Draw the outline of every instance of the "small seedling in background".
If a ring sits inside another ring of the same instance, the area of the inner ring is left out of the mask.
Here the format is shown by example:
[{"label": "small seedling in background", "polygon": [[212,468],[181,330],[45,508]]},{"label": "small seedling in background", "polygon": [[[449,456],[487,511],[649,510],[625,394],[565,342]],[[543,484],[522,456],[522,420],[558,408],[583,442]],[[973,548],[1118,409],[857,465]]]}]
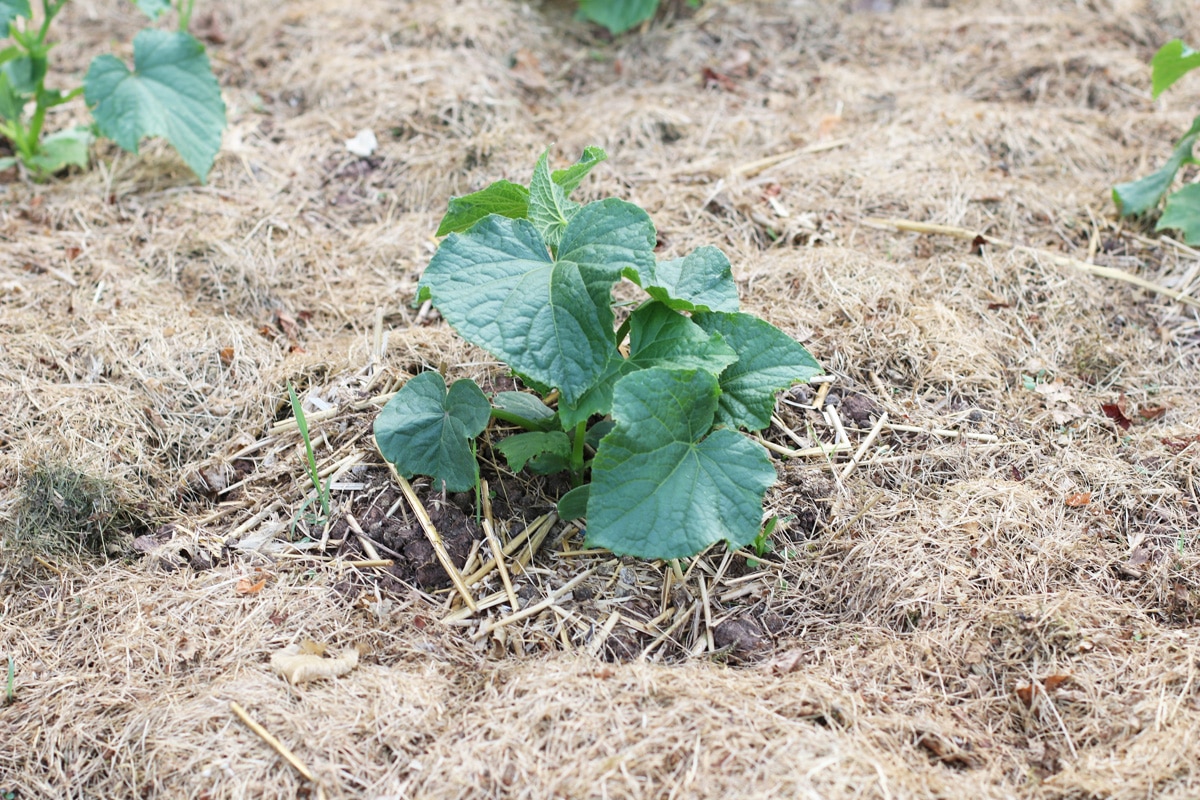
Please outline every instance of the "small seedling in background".
[{"label": "small seedling in background", "polygon": [[[620,34],[653,17],[660,4],[660,0],[579,0],[579,15],[588,20],[604,26],[614,35]],[[687,5],[692,8],[699,7],[701,0],[688,0]]]},{"label": "small seedling in background", "polygon": [[[36,23],[29,0],[0,0],[0,39],[9,38],[14,43],[0,49],[0,136],[10,142],[14,156],[0,158],[0,170],[20,162],[37,177],[47,177],[69,166],[87,167],[89,146],[96,133],[117,143],[122,148],[135,154],[143,137],[165,137],[203,183],[211,168],[226,124],[225,107],[202,42],[187,33],[194,0],[176,0],[178,31],[145,28],[133,38],[133,71],[113,54],[94,57],[81,85],[66,91],[45,87],[52,44],[47,39],[52,22],[70,0],[40,0],[41,21]],[[48,110],[70,102],[82,94],[92,114],[94,125],[69,127],[43,136]],[[137,7],[153,20],[172,7],[170,0],[136,0]]]},{"label": "small seedling in background", "polygon": [[305,414],[299,399],[292,384],[288,382],[288,391],[290,404],[306,449],[306,470],[316,493],[315,496],[307,498],[294,519],[291,528],[293,536],[297,522],[307,509],[314,501],[319,503],[321,510],[321,517],[309,517],[306,521],[315,526],[322,526],[328,521],[330,514],[330,490],[332,477],[324,486],[321,483]]},{"label": "small seedling in background", "polygon": [[[1200,164],[1192,153],[1200,136],[1200,116],[1196,116],[1189,129],[1177,143],[1165,165],[1155,172],[1136,181],[1120,184],[1113,188],[1113,198],[1121,216],[1137,216],[1155,209],[1165,196],[1166,200],[1163,212],[1156,225],[1156,230],[1177,229],[1182,232],[1184,241],[1190,245],[1200,245],[1200,183],[1192,183],[1167,196],[1177,173],[1184,165]],[[1200,68],[1200,51],[1193,50],[1177,39],[1165,44],[1152,59],[1152,96],[1156,98],[1189,71]]]},{"label": "small seedling in background", "polygon": [[750,544],[758,558],[756,559],[747,559],[747,567],[756,568],[761,565],[761,560],[765,555],[774,551],[774,544],[771,539],[773,533],[777,526],[779,520],[778,516],[772,516],[765,524],[760,532]]},{"label": "small seedling in background", "polygon": [[6,698],[6,704],[10,704],[15,701],[15,659],[10,655],[7,659],[7,675]]}]

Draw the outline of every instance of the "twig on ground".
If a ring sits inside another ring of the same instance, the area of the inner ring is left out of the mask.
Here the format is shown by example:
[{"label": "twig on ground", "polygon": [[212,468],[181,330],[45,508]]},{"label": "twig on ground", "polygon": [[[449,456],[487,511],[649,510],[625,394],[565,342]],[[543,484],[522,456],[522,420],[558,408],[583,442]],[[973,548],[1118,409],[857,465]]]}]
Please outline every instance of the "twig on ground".
[{"label": "twig on ground", "polygon": [[887,412],[883,411],[868,435],[862,442],[857,450],[847,464],[841,475],[843,480],[847,478],[859,463],[875,440],[887,421]]},{"label": "twig on ground", "polygon": [[298,772],[310,782],[317,783],[317,779],[314,773],[280,741],[266,730],[262,725],[255,721],[237,701],[230,701],[230,710],[248,727],[261,738]]},{"label": "twig on ground", "polygon": [[993,246],[1007,248],[1043,257],[1063,266],[1068,266],[1086,273],[1128,283],[1200,309],[1200,300],[1177,290],[1164,287],[1122,270],[1098,265],[1038,248],[1018,244],[963,228],[899,219],[864,218],[862,223],[873,226],[924,234],[945,235],[970,241],[980,240]]},{"label": "twig on ground", "polygon": [[440,563],[469,609],[476,611],[477,607],[468,587],[459,571],[455,566],[442,540],[426,510],[410,484],[395,468],[393,464],[385,459],[386,464],[394,479],[400,486],[429,541]]}]

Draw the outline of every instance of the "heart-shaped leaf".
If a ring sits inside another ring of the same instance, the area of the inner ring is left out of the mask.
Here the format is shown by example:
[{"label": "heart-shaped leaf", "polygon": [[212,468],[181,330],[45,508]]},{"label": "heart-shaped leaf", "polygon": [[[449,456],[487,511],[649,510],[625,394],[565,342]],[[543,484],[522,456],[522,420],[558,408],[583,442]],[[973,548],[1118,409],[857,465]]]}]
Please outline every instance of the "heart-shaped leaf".
[{"label": "heart-shaped leaf", "polygon": [[616,351],[611,304],[611,288],[625,268],[644,265],[653,259],[654,229],[644,211],[623,201],[611,199],[583,206],[564,230],[557,260],[550,255],[545,241],[531,222],[490,215],[462,234],[452,234],[442,243],[421,279],[422,294],[428,293],[444,318],[466,339],[508,363],[513,370],[543,385],[557,388],[568,403],[575,403],[605,372]]},{"label": "heart-shaped leaf", "polygon": [[84,79],[85,96],[101,134],[114,141],[125,150],[136,153],[141,139],[150,136],[161,136],[167,139],[203,183],[219,150],[225,123],[225,107],[202,44],[190,34],[147,29],[138,33],[134,40],[134,68],[132,72],[119,59],[109,54],[94,58]]},{"label": "heart-shaped leaf", "polygon": [[618,554],[665,560],[693,555],[721,539],[736,547],[749,543],[759,532],[764,494],[777,477],[765,449],[728,428],[709,433],[717,408],[719,390],[716,377],[703,370],[683,371],[654,368],[631,373],[616,384],[613,405],[614,429],[602,439],[593,462],[592,481],[587,506],[587,545],[604,547]]},{"label": "heart-shaped leaf", "polygon": [[448,389],[438,372],[425,372],[409,380],[382,409],[374,424],[374,433],[379,451],[406,478],[419,474],[432,477],[437,487],[452,491],[467,491],[476,485],[477,467],[470,441],[483,431],[490,417],[491,406],[477,385],[471,380],[458,380]]}]

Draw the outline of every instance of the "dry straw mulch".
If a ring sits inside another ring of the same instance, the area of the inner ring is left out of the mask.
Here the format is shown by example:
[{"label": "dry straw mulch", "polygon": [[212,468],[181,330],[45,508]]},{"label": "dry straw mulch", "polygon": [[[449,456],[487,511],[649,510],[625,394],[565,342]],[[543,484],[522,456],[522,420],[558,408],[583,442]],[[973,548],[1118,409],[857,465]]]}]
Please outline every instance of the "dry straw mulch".
[{"label": "dry straw mulch", "polygon": [[[1146,60],[1169,37],[1200,42],[1200,23],[1190,2],[712,2],[695,11],[673,2],[653,25],[615,41],[571,18],[570,3],[301,2],[206,3],[197,20],[225,89],[231,126],[209,185],[197,186],[169,148],[150,142],[138,158],[101,148],[95,170],[37,186],[9,177],[0,194],[0,653],[15,664],[15,701],[0,707],[0,792],[19,797],[453,797],[1188,798],[1200,796],[1200,486],[1200,318],[1192,305],[1072,268],[1063,256],[1126,272],[1169,291],[1199,294],[1200,254],[1113,216],[1107,187],[1153,168],[1200,104],[1195,80],[1152,104]],[[521,618],[498,570],[481,574],[465,610],[413,514],[427,508],[464,574],[488,561],[471,498],[441,497],[416,481],[417,505],[403,498],[369,442],[374,409],[408,377],[430,367],[506,386],[501,368],[411,302],[446,198],[502,177],[523,181],[543,146],[562,162],[597,143],[612,156],[581,191],[639,202],[657,223],[664,257],[714,243],[730,254],[746,306],[807,343],[832,379],[785,394],[765,438],[780,456],[775,552],[756,559],[718,549],[678,565],[632,563],[584,549],[577,529],[541,519],[559,486],[504,475],[482,445],[499,544],[537,533],[539,548],[510,544],[505,561]],[[128,42],[139,23],[131,9],[107,1],[70,4],[58,33],[63,83],[112,42]],[[285,398],[289,379],[304,396],[323,478],[333,477],[333,523],[311,526],[302,447]],[[343,675],[292,685],[271,668],[271,655],[311,640],[342,654]],[[879,217],[964,228],[1032,249],[1015,249],[881,227]],[[308,781],[230,711],[237,702],[317,779]],[[364,127],[380,136],[379,151],[359,159],[343,143]]]}]

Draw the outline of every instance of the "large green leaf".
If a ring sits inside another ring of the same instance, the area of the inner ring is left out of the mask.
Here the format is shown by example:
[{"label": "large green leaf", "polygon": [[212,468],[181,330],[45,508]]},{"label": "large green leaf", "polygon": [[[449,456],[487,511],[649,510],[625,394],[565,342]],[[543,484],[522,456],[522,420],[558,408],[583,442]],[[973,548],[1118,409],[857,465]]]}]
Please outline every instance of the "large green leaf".
[{"label": "large green leaf", "polygon": [[588,146],[576,163],[567,168],[553,171],[551,178],[553,182],[559,185],[567,197],[572,192],[595,166],[607,159],[607,154],[602,148],[594,146]]},{"label": "large green leaf", "polygon": [[1182,231],[1185,243],[1192,245],[1200,244],[1200,183],[1193,183],[1168,196],[1163,213],[1156,226],[1156,230],[1175,229]]},{"label": "large green leaf", "polygon": [[571,219],[579,210],[579,205],[567,199],[567,191],[553,180],[548,165],[548,151],[545,151],[538,160],[530,183],[528,217],[551,248],[556,250]]},{"label": "large green leaf", "polygon": [[1152,96],[1156,98],[1185,74],[1193,69],[1200,67],[1200,51],[1193,50],[1177,38],[1162,46],[1151,60],[1152,74]]},{"label": "large green leaf", "polygon": [[709,434],[717,408],[719,390],[715,376],[703,370],[689,372],[656,368],[634,372],[617,383],[612,411],[616,426],[601,442],[593,462],[591,487],[587,505],[587,545],[605,547],[615,553],[653,559],[688,557],[723,539],[735,547],[748,543],[757,535],[762,517],[762,499],[777,476],[765,450],[740,434],[723,428]]},{"label": "large green leaf", "polygon": [[658,6],[660,0],[579,0],[580,13],[587,19],[602,25],[615,35],[619,34],[652,17]]},{"label": "large green leaf", "polygon": [[481,190],[465,196],[451,197],[446,214],[443,218],[435,235],[441,237],[453,232],[465,231],[477,222],[490,214],[498,214],[505,217],[516,219],[527,218],[529,193],[526,187],[500,179]]},{"label": "large green leaf", "polygon": [[444,318],[466,339],[509,364],[514,371],[542,385],[557,388],[566,402],[573,405],[604,374],[616,352],[610,289],[625,268],[643,265],[653,259],[654,228],[644,210],[612,198],[581,208],[564,231],[557,259],[550,257],[545,241],[531,222],[490,215],[462,234],[451,234],[442,243],[421,279],[422,295],[427,292]]},{"label": "large green leaf", "polygon": [[441,375],[436,372],[426,372],[411,378],[382,409],[374,424],[374,433],[380,452],[406,478],[419,474],[433,477],[436,486],[451,491],[466,491],[476,486],[477,468],[470,440],[479,435],[488,423],[491,407],[479,387],[470,380],[458,380],[447,390]]},{"label": "large green leaf", "polygon": [[645,273],[626,275],[645,289],[649,295],[675,309],[689,311],[712,311],[737,312],[739,307],[739,300],[729,260],[722,251],[713,246],[702,246],[681,259],[658,262]]},{"label": "large green leaf", "polygon": [[673,369],[704,369],[717,376],[727,367],[737,361],[738,356],[719,334],[706,332],[691,320],[657,301],[650,301],[634,311],[629,320],[629,358],[614,358],[606,372],[576,405],[560,404],[560,416],[563,426],[569,428],[595,414],[606,415],[611,409],[613,388],[620,378],[637,370],[658,367]]},{"label": "large green leaf", "polygon": [[145,29],[134,38],[134,68],[132,72],[116,57],[108,55],[97,56],[92,62],[84,80],[85,96],[101,134],[113,140],[125,150],[136,153],[141,139],[148,136],[161,136],[167,139],[202,182],[206,179],[220,145],[225,123],[225,107],[202,44],[187,33]]},{"label": "large green leaf", "polygon": [[0,38],[6,38],[9,34],[9,26],[12,20],[19,16],[28,19],[31,17],[31,11],[28,0],[0,0]]},{"label": "large green leaf", "polygon": [[1121,216],[1130,216],[1145,213],[1156,206],[1168,190],[1179,168],[1186,163],[1193,163],[1192,152],[1200,132],[1200,116],[1196,116],[1189,131],[1180,139],[1166,164],[1159,170],[1138,180],[1116,185],[1113,190],[1113,198]]},{"label": "large green leaf", "polygon": [[721,398],[717,418],[724,425],[756,431],[769,426],[776,392],[798,382],[823,374],[820,365],[804,347],[781,331],[763,320],[748,314],[711,312],[696,314],[692,319],[703,329],[711,333],[719,333],[738,355],[738,360],[720,375]]}]

